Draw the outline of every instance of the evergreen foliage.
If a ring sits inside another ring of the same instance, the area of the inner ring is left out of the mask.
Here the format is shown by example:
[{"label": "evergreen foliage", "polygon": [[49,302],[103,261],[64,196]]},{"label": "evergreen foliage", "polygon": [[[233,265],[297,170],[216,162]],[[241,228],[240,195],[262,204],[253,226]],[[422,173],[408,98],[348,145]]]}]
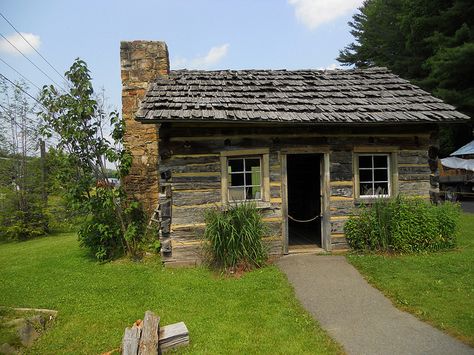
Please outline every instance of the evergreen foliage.
[{"label": "evergreen foliage", "polygon": [[[415,83],[474,118],[474,67],[472,63],[474,52],[474,2],[467,0],[366,0],[349,24],[355,41],[341,50],[338,59],[343,65],[354,65],[358,67],[381,66],[388,68],[398,75]],[[470,128],[455,126],[457,127],[444,127],[441,133],[441,155],[446,155],[471,139]]]}]

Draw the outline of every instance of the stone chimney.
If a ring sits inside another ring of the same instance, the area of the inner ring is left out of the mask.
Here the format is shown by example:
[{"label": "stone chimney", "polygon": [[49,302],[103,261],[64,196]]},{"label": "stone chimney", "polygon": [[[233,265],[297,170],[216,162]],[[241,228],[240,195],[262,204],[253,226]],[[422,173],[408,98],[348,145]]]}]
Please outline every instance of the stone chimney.
[{"label": "stone chimney", "polygon": [[133,159],[130,173],[123,182],[127,192],[142,202],[144,208],[149,216],[157,206],[159,198],[158,144],[159,130],[159,124],[145,124],[135,121],[135,115],[150,83],[158,77],[168,77],[169,71],[169,57],[166,43],[155,41],[134,41],[130,42],[121,42],[120,51],[122,87],[122,115],[125,121],[126,128],[124,137],[125,145],[131,152]]}]

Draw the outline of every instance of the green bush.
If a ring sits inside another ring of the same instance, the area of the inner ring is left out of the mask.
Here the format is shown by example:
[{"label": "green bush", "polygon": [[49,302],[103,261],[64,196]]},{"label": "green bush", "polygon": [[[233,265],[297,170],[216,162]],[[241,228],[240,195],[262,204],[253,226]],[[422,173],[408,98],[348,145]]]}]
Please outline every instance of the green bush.
[{"label": "green bush", "polygon": [[408,198],[399,196],[391,199],[378,199],[370,206],[364,205],[357,209],[345,224],[344,231],[349,244],[354,250],[369,250],[408,253],[446,249],[454,247],[456,243],[456,233],[460,212],[460,206],[447,202],[440,205],[434,205],[419,198]]},{"label": "green bush", "polygon": [[[109,260],[123,255],[126,253],[133,257],[140,257],[144,250],[144,246],[147,242],[148,235],[146,232],[146,217],[144,212],[139,203],[126,201],[119,207],[114,204],[113,194],[118,194],[119,190],[104,188],[97,188],[95,193],[88,201],[90,212],[80,225],[78,233],[78,238],[81,246],[88,248],[95,258],[102,261]],[[124,234],[123,228],[117,220],[115,209],[124,207],[123,216],[127,219],[121,222],[126,225]]]},{"label": "green bush", "polygon": [[0,241],[21,241],[41,236],[47,234],[49,230],[49,224],[48,217],[44,212],[41,199],[37,194],[32,193],[20,195],[18,191],[14,191],[10,189],[0,189]]},{"label": "green bush", "polygon": [[205,218],[206,226],[204,234],[206,245],[207,257],[211,264],[219,267],[230,268],[234,268],[238,266],[250,267],[254,266],[259,267],[265,263],[267,256],[267,252],[262,240],[266,230],[260,214],[254,204],[247,203],[234,206],[227,210],[223,211],[216,209],[212,209],[207,212]]}]

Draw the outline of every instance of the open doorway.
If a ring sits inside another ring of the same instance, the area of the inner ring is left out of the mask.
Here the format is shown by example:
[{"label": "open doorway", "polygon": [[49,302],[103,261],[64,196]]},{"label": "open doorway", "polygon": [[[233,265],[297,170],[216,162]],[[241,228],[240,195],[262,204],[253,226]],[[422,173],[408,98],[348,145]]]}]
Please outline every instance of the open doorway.
[{"label": "open doorway", "polygon": [[288,243],[290,248],[307,247],[321,247],[321,207],[321,164],[322,154],[287,154],[287,173],[288,229]]}]

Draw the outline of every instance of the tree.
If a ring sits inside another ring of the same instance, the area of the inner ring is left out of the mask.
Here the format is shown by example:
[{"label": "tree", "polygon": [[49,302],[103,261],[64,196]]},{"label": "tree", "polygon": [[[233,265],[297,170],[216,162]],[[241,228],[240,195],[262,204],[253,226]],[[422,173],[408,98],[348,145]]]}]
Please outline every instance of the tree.
[{"label": "tree", "polygon": [[41,200],[41,189],[40,166],[39,158],[35,156],[38,150],[38,138],[39,124],[38,119],[34,113],[35,106],[26,94],[28,87],[24,82],[17,82],[9,86],[2,77],[0,81],[0,108],[0,197],[2,201],[0,205],[0,239],[9,239],[22,240],[45,234],[48,230],[48,222],[44,210],[44,205]]},{"label": "tree", "polygon": [[[474,52],[474,3],[469,0],[366,0],[358,13],[353,16],[353,21],[349,22],[355,41],[341,50],[338,59],[344,65],[355,65],[356,67],[385,66],[402,77],[411,81],[469,115],[474,118],[474,68],[471,63]],[[442,130],[441,151],[444,156],[471,139],[470,129],[458,125]]]},{"label": "tree", "polygon": [[[40,100],[44,107],[41,114],[45,122],[44,133],[48,135],[55,133],[59,136],[58,149],[63,153],[57,156],[65,160],[59,168],[60,181],[72,206],[86,215],[78,233],[81,244],[89,248],[98,259],[105,260],[123,254],[136,255],[140,253],[145,231],[145,217],[139,203],[128,198],[123,188],[109,183],[107,162],[115,164],[119,178],[127,175],[131,162],[131,155],[123,148],[124,123],[116,111],[106,112],[104,106],[94,93],[88,68],[84,61],[77,59],[65,74],[70,83],[69,92],[62,92],[53,86],[46,87],[42,90]],[[107,137],[106,131],[109,124],[112,130],[111,137]]]}]

